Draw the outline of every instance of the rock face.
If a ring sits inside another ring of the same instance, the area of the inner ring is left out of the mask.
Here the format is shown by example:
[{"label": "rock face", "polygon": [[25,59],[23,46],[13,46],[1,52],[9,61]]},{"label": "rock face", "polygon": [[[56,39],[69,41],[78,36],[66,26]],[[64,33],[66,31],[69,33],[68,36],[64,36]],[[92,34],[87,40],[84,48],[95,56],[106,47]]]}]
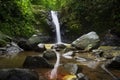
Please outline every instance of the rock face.
[{"label": "rock face", "polygon": [[24,63],[23,66],[25,68],[53,68],[53,64],[52,66],[45,58],[37,56],[27,56],[27,58],[26,58]]},{"label": "rock face", "polygon": [[38,74],[34,72],[27,69],[21,69],[15,68],[17,69],[4,69],[0,70],[0,80],[39,80],[39,78]]},{"label": "rock face", "polygon": [[71,45],[79,49],[88,50],[89,50],[99,47],[99,43],[100,41],[99,36],[95,33],[97,32],[92,32],[94,31],[90,32],[89,33],[84,35],[77,39],[78,40],[73,41]]},{"label": "rock face", "polygon": [[108,62],[106,66],[108,68],[119,69],[120,71],[120,56],[117,56],[113,58],[111,62],[110,60],[109,64]]},{"label": "rock face", "polygon": [[101,44],[101,45],[108,46],[120,46],[120,37],[117,33],[116,35],[115,32],[114,32],[110,30],[109,30],[104,37],[104,39]]}]

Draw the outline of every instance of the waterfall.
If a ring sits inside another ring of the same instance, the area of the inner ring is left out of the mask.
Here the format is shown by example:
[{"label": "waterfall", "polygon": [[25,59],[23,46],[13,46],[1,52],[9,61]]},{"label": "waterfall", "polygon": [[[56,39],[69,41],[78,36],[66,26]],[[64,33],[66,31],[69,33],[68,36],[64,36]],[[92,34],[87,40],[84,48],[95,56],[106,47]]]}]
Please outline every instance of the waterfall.
[{"label": "waterfall", "polygon": [[58,44],[62,43],[61,40],[60,27],[59,20],[58,22],[57,12],[55,11],[51,11],[52,21],[53,22],[55,26],[56,32],[57,43],[60,43]]}]

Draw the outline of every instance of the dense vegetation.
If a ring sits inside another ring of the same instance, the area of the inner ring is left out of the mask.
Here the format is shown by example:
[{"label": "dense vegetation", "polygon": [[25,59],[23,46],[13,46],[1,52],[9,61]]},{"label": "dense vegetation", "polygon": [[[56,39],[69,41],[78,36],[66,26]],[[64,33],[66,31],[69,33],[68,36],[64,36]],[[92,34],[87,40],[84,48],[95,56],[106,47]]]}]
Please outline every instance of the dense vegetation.
[{"label": "dense vegetation", "polygon": [[34,29],[32,25],[32,21],[34,17],[32,12],[31,9],[30,1],[28,0],[0,0],[0,31],[1,31],[6,34],[13,36],[20,36],[22,37],[29,36],[34,33]]},{"label": "dense vegetation", "polygon": [[82,34],[93,30],[99,33],[99,34],[103,34],[106,31],[111,28],[117,28],[117,30],[120,30],[120,7],[120,1],[118,0],[68,0],[70,1],[64,0],[0,0],[0,31],[11,36],[26,37],[30,37],[35,31],[37,29],[41,32],[42,32],[48,35],[51,34],[51,29],[49,28],[50,26],[51,25],[47,24],[47,19],[49,15],[49,11],[52,10],[57,10],[60,12],[61,28],[63,31],[65,36],[68,36],[67,38],[69,39],[69,34],[71,39],[72,35],[74,39],[75,38],[76,38]]},{"label": "dense vegetation", "polygon": [[86,33],[93,30],[100,34],[101,35],[107,31],[108,29],[115,28],[120,31],[120,22],[119,24],[120,20],[120,1],[118,0],[69,0],[69,1],[61,10],[61,15],[62,19],[61,20],[63,23],[62,27],[69,31],[65,33],[67,34],[65,35],[73,35],[74,38],[77,34],[77,38],[80,34]]}]

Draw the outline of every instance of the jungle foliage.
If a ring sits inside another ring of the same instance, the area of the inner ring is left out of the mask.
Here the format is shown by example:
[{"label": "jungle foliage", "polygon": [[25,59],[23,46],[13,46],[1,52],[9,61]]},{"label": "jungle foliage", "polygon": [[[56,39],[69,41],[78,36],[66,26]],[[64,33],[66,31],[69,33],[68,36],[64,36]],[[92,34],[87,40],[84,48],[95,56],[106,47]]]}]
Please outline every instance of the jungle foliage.
[{"label": "jungle foliage", "polygon": [[120,20],[120,1],[118,0],[69,0],[68,4],[67,2],[66,4],[61,10],[61,18],[62,16],[61,20],[63,23],[62,27],[64,27],[69,31],[66,34],[75,36],[78,35],[89,32],[90,31],[95,31],[100,34],[101,34],[108,30],[108,29],[115,28],[120,31],[120,22],[119,24]]},{"label": "jungle foliage", "polygon": [[26,37],[30,36],[34,33],[34,29],[32,25],[32,22],[34,18],[34,16],[31,9],[31,5],[29,4],[31,4],[29,0],[0,0],[0,31],[2,31],[2,32],[11,36],[17,36]]}]

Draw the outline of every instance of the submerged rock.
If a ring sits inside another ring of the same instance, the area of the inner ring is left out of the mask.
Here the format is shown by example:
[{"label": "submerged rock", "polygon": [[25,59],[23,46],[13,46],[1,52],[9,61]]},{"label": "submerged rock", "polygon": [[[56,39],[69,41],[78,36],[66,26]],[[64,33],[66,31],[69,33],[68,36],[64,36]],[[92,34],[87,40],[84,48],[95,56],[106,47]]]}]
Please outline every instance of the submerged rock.
[{"label": "submerged rock", "polygon": [[21,69],[15,68],[17,69],[1,69],[0,72],[0,80],[39,80],[39,77],[37,73],[32,71],[28,69]]},{"label": "submerged rock", "polygon": [[68,64],[64,64],[63,66],[66,71],[71,74],[76,74],[78,70],[78,65],[76,64],[70,63],[66,63]]},{"label": "submerged rock", "polygon": [[53,68],[53,64],[52,66],[45,58],[38,56],[27,56],[23,64],[23,67],[26,68]]},{"label": "submerged rock", "polygon": [[85,34],[79,38],[77,40],[73,41],[71,45],[79,49],[88,50],[94,49],[99,47],[99,43],[100,41],[99,36],[95,33],[97,32],[92,32],[94,31],[90,32],[87,34]]}]

